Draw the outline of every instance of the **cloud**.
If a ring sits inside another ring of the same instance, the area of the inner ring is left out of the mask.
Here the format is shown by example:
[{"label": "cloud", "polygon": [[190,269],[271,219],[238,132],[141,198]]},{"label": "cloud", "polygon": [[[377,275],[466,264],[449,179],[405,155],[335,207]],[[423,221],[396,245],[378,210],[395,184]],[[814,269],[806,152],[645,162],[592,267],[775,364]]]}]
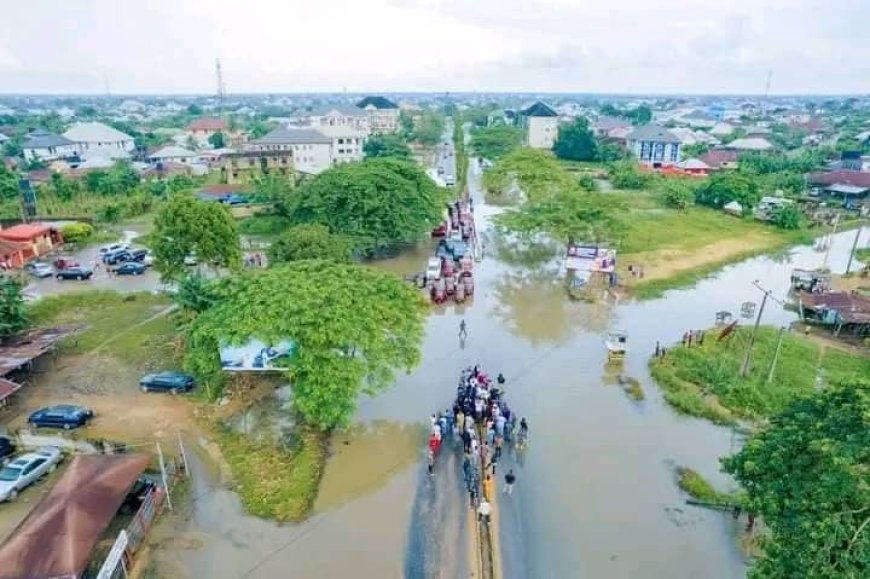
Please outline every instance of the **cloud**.
[{"label": "cloud", "polygon": [[412,90],[494,90],[614,92],[762,92],[768,69],[774,69],[773,92],[870,92],[870,77],[862,60],[870,51],[870,37],[864,29],[870,16],[870,2],[863,0],[720,0],[711,3],[694,0],[616,0],[595,3],[576,0],[302,0],[210,0],[207,11],[199,0],[150,0],[145,4],[100,0],[31,0],[26,11],[0,22],[0,68],[4,73],[3,91],[101,92],[103,74],[109,76],[114,92],[213,92],[215,58],[221,58],[229,92],[338,90],[367,91]]}]

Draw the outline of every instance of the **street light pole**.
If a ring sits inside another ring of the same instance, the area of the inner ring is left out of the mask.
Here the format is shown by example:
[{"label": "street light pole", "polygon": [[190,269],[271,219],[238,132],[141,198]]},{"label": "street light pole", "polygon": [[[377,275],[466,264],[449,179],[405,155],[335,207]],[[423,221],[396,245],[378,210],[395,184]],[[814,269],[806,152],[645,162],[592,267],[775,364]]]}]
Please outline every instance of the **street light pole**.
[{"label": "street light pole", "polygon": [[847,266],[845,271],[845,275],[849,275],[853,260],[857,247],[861,233],[862,233],[863,225],[860,225],[857,230],[853,244],[850,252],[848,261]]},{"label": "street light pole", "polygon": [[769,293],[768,291],[764,290],[764,294],[754,326],[751,334],[749,343],[743,362],[741,369],[741,375],[744,379],[748,376],[752,349],[754,345],[761,318],[764,310]]},{"label": "street light pole", "polygon": [[782,326],[780,329],[777,343],[774,355],[771,363],[766,382],[769,385],[772,381],[780,352],[781,346],[783,339],[785,330],[785,326]]}]

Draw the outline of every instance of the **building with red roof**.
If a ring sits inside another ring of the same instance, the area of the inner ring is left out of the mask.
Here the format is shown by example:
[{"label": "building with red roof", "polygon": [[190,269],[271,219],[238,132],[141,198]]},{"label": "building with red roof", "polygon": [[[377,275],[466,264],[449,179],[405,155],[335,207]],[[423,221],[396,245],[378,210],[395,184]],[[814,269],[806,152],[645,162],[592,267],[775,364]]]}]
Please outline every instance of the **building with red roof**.
[{"label": "building with red roof", "polygon": [[228,128],[227,122],[219,118],[199,118],[190,122],[186,129],[186,133],[192,138],[201,146],[209,146],[208,138],[216,133],[221,132],[229,139]]},{"label": "building with red roof", "polygon": [[63,244],[62,234],[56,229],[41,223],[31,223],[29,224],[20,224],[0,230],[0,242],[11,242],[17,245],[25,262],[33,258],[47,253]]}]

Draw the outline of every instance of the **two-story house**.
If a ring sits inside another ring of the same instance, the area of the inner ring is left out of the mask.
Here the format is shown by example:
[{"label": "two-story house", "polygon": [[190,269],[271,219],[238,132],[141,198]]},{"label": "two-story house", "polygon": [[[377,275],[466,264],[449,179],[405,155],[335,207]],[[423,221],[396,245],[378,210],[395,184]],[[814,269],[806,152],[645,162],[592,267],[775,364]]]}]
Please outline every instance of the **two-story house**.
[{"label": "two-story house", "polygon": [[558,135],[559,115],[550,107],[540,101],[519,112],[518,118],[520,126],[526,128],[526,142],[529,147],[540,149],[552,149]]},{"label": "two-story house", "polygon": [[641,163],[654,168],[658,168],[675,165],[680,162],[680,139],[664,127],[654,124],[647,124],[635,128],[626,138],[627,147]]},{"label": "two-story house", "polygon": [[[305,173],[318,174],[332,165],[332,139],[315,129],[289,128],[278,128],[258,139],[251,141],[246,147],[246,152],[259,153],[267,159],[267,163],[272,156],[278,163]],[[283,153],[290,153],[288,160]]]},{"label": "two-story house", "polygon": [[64,137],[78,144],[82,158],[87,159],[95,157],[100,157],[112,159],[128,158],[135,147],[133,137],[105,124],[97,122],[75,123],[64,133]]},{"label": "two-story house", "polygon": [[369,115],[366,111],[356,107],[334,106],[311,114],[306,120],[307,125],[328,137],[332,138],[332,163],[335,165],[348,162],[360,161],[363,157],[363,144],[370,133],[369,122]]},{"label": "two-story house", "polygon": [[369,130],[373,133],[392,133],[397,131],[399,127],[399,117],[400,111],[398,106],[387,98],[380,96],[368,96],[359,101],[356,106],[366,112],[368,119]]},{"label": "two-story house", "polygon": [[36,129],[27,134],[22,144],[23,155],[26,161],[40,160],[45,161],[51,161],[73,157],[79,154],[79,146],[71,140],[63,136],[41,129]]},{"label": "two-story house", "polygon": [[216,133],[221,132],[227,137],[227,142],[229,141],[228,128],[228,124],[223,119],[215,118],[198,118],[190,122],[186,128],[185,132],[187,136],[191,138],[201,147],[210,147],[209,138]]}]

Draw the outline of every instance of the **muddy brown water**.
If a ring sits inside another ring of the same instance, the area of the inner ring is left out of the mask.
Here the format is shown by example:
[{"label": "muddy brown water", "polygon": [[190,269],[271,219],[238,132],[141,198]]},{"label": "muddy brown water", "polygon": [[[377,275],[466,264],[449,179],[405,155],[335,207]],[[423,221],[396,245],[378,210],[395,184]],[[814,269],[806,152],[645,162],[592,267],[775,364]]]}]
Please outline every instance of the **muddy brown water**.
[{"label": "muddy brown water", "polygon": [[[394,388],[374,398],[362,400],[354,427],[335,436],[335,456],[328,464],[314,515],[304,524],[283,526],[245,516],[237,498],[197,461],[192,516],[179,529],[180,537],[195,538],[198,548],[180,548],[167,541],[157,558],[190,576],[220,579],[290,577],[465,577],[465,500],[449,454],[437,464],[434,478],[425,477],[423,427],[430,413],[448,406],[460,367],[478,362],[491,373],[504,372],[511,406],[530,421],[530,444],[521,457],[509,453],[498,467],[514,469],[518,479],[512,496],[500,498],[502,552],[506,577],[706,578],[727,579],[746,576],[746,564],[737,546],[737,525],[730,517],[686,506],[672,474],[675,465],[689,465],[725,489],[732,484],[718,469],[718,458],[736,450],[741,442],[730,430],[672,412],[649,377],[647,362],[656,342],[675,343],[686,330],[710,327],[718,310],[729,310],[738,318],[742,301],[760,302],[760,293],[750,283],[756,279],[780,297],[785,297],[791,267],[819,267],[825,255],[811,247],[799,247],[775,258],[756,258],[729,267],[692,289],[668,292],[662,299],[605,306],[567,301],[549,266],[511,265],[497,258],[494,241],[475,271],[477,292],[471,304],[434,309],[427,323],[422,362],[412,373],[398,376]],[[634,402],[614,382],[614,371],[606,366],[603,334],[612,328],[629,331],[629,352],[621,372],[640,381],[647,400]],[[400,274],[419,273],[430,253],[427,244],[379,266]],[[835,235],[828,262],[833,271],[843,272],[854,232]],[[765,324],[786,324],[796,316],[770,301],[764,316]],[[477,204],[477,219],[482,229],[495,209]],[[458,323],[464,317],[469,327],[467,340],[458,339]]]}]

